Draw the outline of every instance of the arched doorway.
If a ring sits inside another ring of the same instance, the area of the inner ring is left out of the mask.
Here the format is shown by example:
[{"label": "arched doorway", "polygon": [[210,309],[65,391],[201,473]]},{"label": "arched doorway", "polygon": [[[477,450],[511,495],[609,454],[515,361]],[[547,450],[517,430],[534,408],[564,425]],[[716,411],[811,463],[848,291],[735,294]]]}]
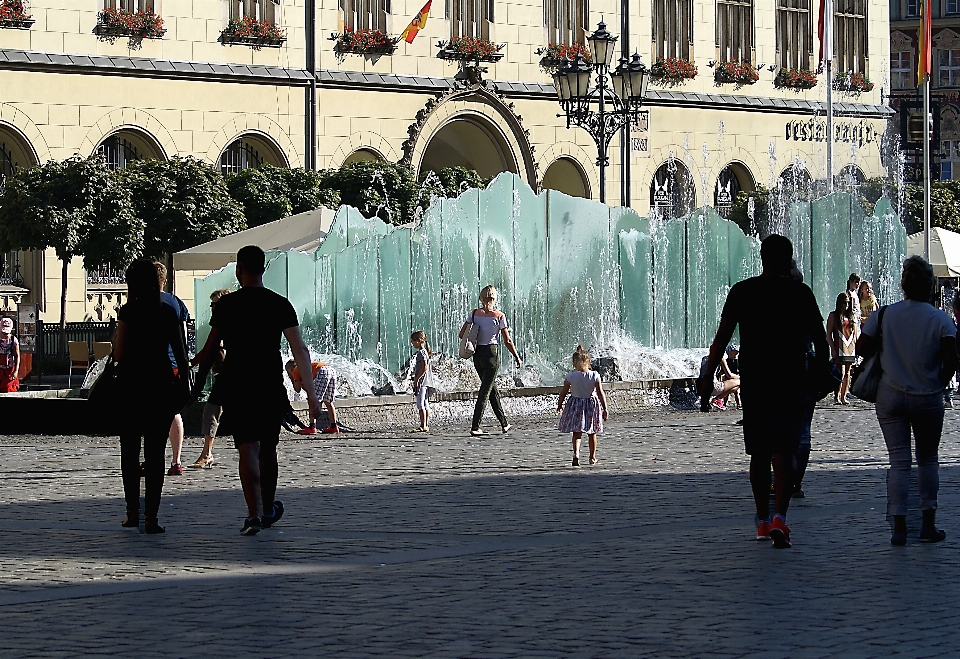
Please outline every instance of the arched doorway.
[{"label": "arched doorway", "polygon": [[787,167],[780,175],[777,182],[778,190],[782,195],[789,199],[794,200],[808,199],[812,196],[813,182],[811,176],[805,166],[801,164],[795,164]]},{"label": "arched doorway", "polygon": [[657,169],[651,182],[650,191],[650,209],[665,219],[680,217],[689,214],[695,207],[695,188],[692,177],[683,163],[675,159],[671,158]]},{"label": "arched doorway", "polygon": [[343,161],[343,166],[358,162],[382,162],[386,159],[379,153],[369,148],[361,148],[354,151]]},{"label": "arched doorway", "polygon": [[288,161],[282,150],[270,137],[260,133],[246,133],[233,140],[224,150],[219,159],[220,170],[223,175],[235,173],[251,168],[258,168],[264,165],[271,165],[277,167],[289,167]]},{"label": "arched doorway", "polygon": [[138,160],[166,160],[166,155],[156,139],[148,133],[140,129],[132,128],[123,128],[108,135],[95,148],[94,152],[104,158],[108,167],[117,170],[126,168],[129,163]]},{"label": "arched doorway", "polygon": [[421,179],[429,170],[435,172],[448,167],[461,167],[476,171],[481,177],[492,177],[506,171],[518,173],[517,162],[505,138],[493,124],[478,115],[463,115],[445,123],[429,139],[420,164],[418,174]]},{"label": "arched doorway", "polygon": [[9,125],[0,123],[0,187],[7,178],[13,176],[19,169],[32,167],[39,164],[36,154],[29,142],[18,130]]},{"label": "arched doorway", "polygon": [[726,219],[729,218],[730,212],[739,192],[743,191],[748,192],[755,189],[755,181],[749,170],[740,162],[730,162],[721,170],[716,183],[714,195],[714,207],[720,216]]},{"label": "arched doorway", "polygon": [[561,157],[554,161],[547,169],[541,183],[541,189],[553,189],[574,197],[591,198],[590,187],[585,172],[578,162],[571,158]]},{"label": "arched doorway", "polygon": [[835,183],[835,188],[838,190],[852,192],[858,189],[866,181],[866,177],[862,170],[855,164],[850,164],[843,167],[836,176]]}]

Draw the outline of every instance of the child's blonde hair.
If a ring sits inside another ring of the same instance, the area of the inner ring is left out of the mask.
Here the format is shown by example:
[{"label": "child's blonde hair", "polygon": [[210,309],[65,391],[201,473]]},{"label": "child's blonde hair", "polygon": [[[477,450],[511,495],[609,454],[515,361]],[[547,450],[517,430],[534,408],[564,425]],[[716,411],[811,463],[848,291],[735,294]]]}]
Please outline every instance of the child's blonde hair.
[{"label": "child's blonde hair", "polygon": [[481,304],[485,305],[487,301],[491,299],[496,297],[497,289],[492,285],[486,285],[481,291],[479,295],[479,299]]},{"label": "child's blonde hair", "polygon": [[582,371],[590,370],[592,358],[589,352],[584,349],[582,345],[578,345],[572,356],[572,363],[575,369]]},{"label": "child's blonde hair", "polygon": [[432,357],[433,355],[428,342],[425,332],[422,330],[418,330],[413,332],[410,336],[411,342],[415,340],[422,341],[426,348],[429,356]]}]

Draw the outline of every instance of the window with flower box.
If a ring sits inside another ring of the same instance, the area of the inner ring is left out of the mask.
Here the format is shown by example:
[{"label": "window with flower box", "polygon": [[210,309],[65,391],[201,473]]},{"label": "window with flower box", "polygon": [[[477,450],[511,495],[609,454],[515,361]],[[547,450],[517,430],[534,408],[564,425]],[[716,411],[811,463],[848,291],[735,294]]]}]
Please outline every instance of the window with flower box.
[{"label": "window with flower box", "polygon": [[717,62],[753,62],[754,34],[753,0],[717,0],[716,35]]},{"label": "window with flower box", "polygon": [[588,0],[544,0],[544,24],[548,48],[564,45],[584,44],[587,31],[589,27],[589,5]]},{"label": "window with flower box", "polygon": [[891,87],[894,89],[909,89],[914,87],[914,82],[916,73],[913,64],[913,51],[899,51],[890,53],[890,65]]},{"label": "window with flower box", "polygon": [[693,5],[692,0],[652,0],[651,5],[652,13],[653,61],[664,60],[671,58],[691,61],[693,56]]},{"label": "window with flower box", "polygon": [[113,42],[117,37],[129,37],[134,41],[147,38],[152,39],[162,38],[166,31],[160,13],[160,0],[103,0],[101,10],[98,15],[98,21],[94,31],[101,39]]},{"label": "window with flower box", "polygon": [[391,11],[390,0],[339,0],[340,15],[342,23],[342,28],[341,32],[349,30],[355,32],[363,30],[378,30],[384,33],[388,33],[390,29],[390,17]]},{"label": "window with flower box", "polygon": [[278,0],[228,0],[228,26],[222,31],[218,40],[224,44],[239,44],[252,46],[256,49],[263,47],[280,47],[286,40],[286,34],[278,25],[280,11]]},{"label": "window with flower box", "polygon": [[780,68],[792,70],[809,71],[811,67],[811,60],[813,49],[813,36],[811,14],[811,0],[777,0],[776,30],[777,40],[777,60]]},{"label": "window with flower box", "polygon": [[29,11],[25,0],[0,0],[0,28],[29,29],[35,22]]},{"label": "window with flower box", "polygon": [[834,7],[834,51],[834,70],[867,74],[867,0],[835,0]]},{"label": "window with flower box", "polygon": [[445,15],[450,24],[450,38],[465,37],[490,41],[492,37],[492,27],[495,19],[494,14],[494,0],[446,0],[445,9]]}]

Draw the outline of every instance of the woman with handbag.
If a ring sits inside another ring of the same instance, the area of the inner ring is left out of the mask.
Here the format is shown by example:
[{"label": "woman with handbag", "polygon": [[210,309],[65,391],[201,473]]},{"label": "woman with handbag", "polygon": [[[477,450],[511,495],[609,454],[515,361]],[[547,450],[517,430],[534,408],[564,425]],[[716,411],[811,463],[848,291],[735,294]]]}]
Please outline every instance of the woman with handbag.
[{"label": "woman with handbag", "polygon": [[[922,520],[920,540],[930,542],[942,541],[946,534],[935,526],[939,480],[938,449],[944,421],[943,389],[955,371],[957,363],[956,327],[947,314],[931,304],[937,281],[932,266],[920,256],[913,256],[904,261],[901,284],[906,300],[882,308],[870,317],[857,344],[857,352],[869,359],[877,352],[882,373],[877,382],[874,376],[876,360],[870,362],[858,382],[858,390],[869,382],[875,382],[876,415],[889,453],[890,470],[888,474],[888,513],[895,520],[891,544],[905,545],[907,537],[906,516],[911,464],[911,430],[914,438]],[[875,393],[864,391],[868,399]]]},{"label": "woman with handbag", "polygon": [[470,435],[477,436],[484,434],[479,427],[488,399],[504,433],[508,432],[511,428],[502,409],[499,393],[495,381],[500,366],[498,345],[501,336],[505,345],[514,358],[517,367],[521,367],[521,361],[509,334],[507,321],[504,314],[495,308],[498,295],[497,290],[491,284],[482,289],[479,297],[481,306],[473,310],[464,323],[459,334],[461,340],[466,339],[468,343],[472,343],[474,365],[480,378],[481,383],[474,412]]},{"label": "woman with handbag", "polygon": [[[122,527],[135,528],[139,526],[140,464],[141,439],[143,443],[145,492],[145,532],[149,534],[164,533],[164,528],[158,524],[158,513],[164,477],[166,439],[171,423],[190,396],[189,368],[179,319],[173,309],[161,302],[159,282],[154,264],[149,260],[134,261],[126,270],[125,277],[128,288],[128,302],[118,311],[118,321],[113,355],[116,362],[117,389],[120,393],[120,427],[121,467],[127,512]],[[172,347],[180,376],[173,375],[167,347]]]},{"label": "woman with handbag", "polygon": [[848,404],[847,396],[850,385],[851,370],[856,360],[856,342],[859,337],[860,329],[853,306],[851,296],[847,291],[838,295],[835,310],[828,315],[826,326],[827,337],[831,348],[832,360],[842,368],[842,380],[835,393],[835,404]]}]

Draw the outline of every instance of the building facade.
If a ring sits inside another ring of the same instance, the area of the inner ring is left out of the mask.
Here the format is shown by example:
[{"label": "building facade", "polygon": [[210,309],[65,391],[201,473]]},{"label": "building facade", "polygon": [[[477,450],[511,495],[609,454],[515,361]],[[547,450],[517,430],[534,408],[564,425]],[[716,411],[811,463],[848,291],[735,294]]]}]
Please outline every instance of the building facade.
[{"label": "building facade", "polygon": [[[932,34],[931,112],[934,119],[932,126],[931,172],[935,180],[960,180],[960,0],[931,0]],[[905,178],[910,182],[917,183],[922,182],[922,98],[918,89],[917,71],[918,36],[922,3],[918,0],[890,0],[890,55],[891,105],[897,112],[891,125],[899,137],[906,156]]]},{"label": "building facade", "polygon": [[[566,125],[552,82],[557,45],[577,45],[604,17],[624,54],[638,52],[648,65],[665,60],[647,94],[644,113],[623,146],[614,138],[607,175],[607,203],[627,202],[642,214],[678,215],[705,204],[727,211],[737,191],[825,177],[825,82],[787,74],[818,69],[816,0],[634,0],[626,17],[616,0],[435,0],[429,10],[429,20],[412,44],[378,40],[377,30],[394,39],[423,7],[425,0],[317,0],[312,22],[302,0],[2,0],[0,6],[24,6],[21,19],[0,19],[0,175],[48,160],[100,152],[117,168],[131,159],[192,155],[218,164],[224,173],[259,165],[336,167],[358,159],[406,160],[420,176],[442,167],[465,166],[487,176],[512,170],[534,188],[552,188],[577,196],[598,198],[597,148],[584,130]],[[888,111],[881,100],[889,85],[889,6],[880,0],[836,0],[836,71],[868,77],[874,85],[836,93],[835,169],[862,178],[884,173],[879,147]],[[45,320],[59,315],[60,266],[51,255],[8,255],[3,291],[18,287],[23,300],[39,302]],[[77,264],[70,279],[70,320],[113,315],[122,287],[110,273],[84,273]],[[111,21],[114,14],[142,12],[161,16],[132,35]],[[316,33],[315,77],[307,64],[309,33]],[[481,47],[481,61],[461,59],[464,48]],[[309,111],[312,80],[316,80],[316,115]]]}]

